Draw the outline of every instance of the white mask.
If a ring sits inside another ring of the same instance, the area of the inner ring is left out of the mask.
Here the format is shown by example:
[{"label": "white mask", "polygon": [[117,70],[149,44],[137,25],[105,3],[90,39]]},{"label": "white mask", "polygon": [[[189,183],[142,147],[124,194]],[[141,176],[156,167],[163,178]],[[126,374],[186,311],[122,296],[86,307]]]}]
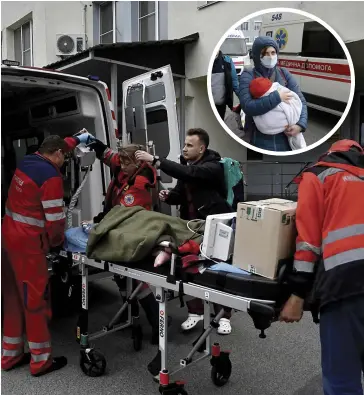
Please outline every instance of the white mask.
[{"label": "white mask", "polygon": [[278,58],[277,55],[273,55],[272,57],[268,56],[265,56],[261,58],[261,62],[263,66],[269,69],[271,69],[275,67],[277,63]]}]

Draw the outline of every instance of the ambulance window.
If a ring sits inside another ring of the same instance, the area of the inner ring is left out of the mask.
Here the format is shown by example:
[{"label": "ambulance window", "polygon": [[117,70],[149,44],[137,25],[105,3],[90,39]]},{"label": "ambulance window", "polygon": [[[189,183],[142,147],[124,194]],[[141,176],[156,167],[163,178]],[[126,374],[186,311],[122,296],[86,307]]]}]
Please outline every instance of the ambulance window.
[{"label": "ambulance window", "polygon": [[153,141],[155,148],[156,154],[162,157],[168,157],[170,150],[170,148],[168,121],[167,111],[164,107],[147,112],[148,138],[149,141]]},{"label": "ambulance window", "polygon": [[222,53],[226,55],[239,56],[244,56],[246,55],[248,51],[247,52],[246,40],[243,38],[227,38],[222,45],[220,49]]},{"label": "ambulance window", "polygon": [[316,22],[306,22],[304,26],[301,56],[329,58],[342,59],[346,58],[345,54],[342,48],[336,38],[332,35],[330,31],[323,27],[320,23]]}]

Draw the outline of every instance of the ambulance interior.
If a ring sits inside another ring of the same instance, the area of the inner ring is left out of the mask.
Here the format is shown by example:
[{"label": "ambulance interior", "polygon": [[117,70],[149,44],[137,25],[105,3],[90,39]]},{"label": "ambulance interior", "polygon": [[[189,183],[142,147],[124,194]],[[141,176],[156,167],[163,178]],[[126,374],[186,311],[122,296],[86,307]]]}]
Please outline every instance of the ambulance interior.
[{"label": "ambulance interior", "polygon": [[[31,77],[27,78],[2,75],[1,91],[2,99],[2,137],[1,141],[2,203],[2,218],[4,214],[7,195],[11,180],[17,166],[26,154],[34,153],[38,149],[44,138],[51,134],[57,134],[62,137],[71,136],[83,128],[104,140],[106,128],[103,106],[96,90],[91,87],[70,84],[65,88],[58,85],[67,85],[62,82],[48,80],[44,82]],[[92,166],[93,176],[88,178],[76,208],[73,220],[75,226],[80,219],[82,208],[82,219],[90,219],[102,209],[103,193],[105,189],[103,180],[107,175],[104,166],[100,166],[100,162],[96,160]],[[64,199],[67,206],[82,180],[83,172],[78,165],[76,158],[70,158],[62,169],[65,194]],[[90,197],[91,193],[93,196],[92,203]]]}]

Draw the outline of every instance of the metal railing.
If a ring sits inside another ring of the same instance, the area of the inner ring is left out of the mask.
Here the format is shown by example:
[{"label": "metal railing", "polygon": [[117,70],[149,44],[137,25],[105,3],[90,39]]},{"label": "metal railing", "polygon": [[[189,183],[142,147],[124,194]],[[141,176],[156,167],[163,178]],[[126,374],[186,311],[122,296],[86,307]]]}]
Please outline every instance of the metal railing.
[{"label": "metal railing", "polygon": [[246,182],[245,191],[245,196],[246,200],[258,200],[276,197],[292,200],[297,200],[298,185],[293,182],[293,179],[311,162],[272,162],[249,161],[245,162],[241,162],[241,167],[244,174],[244,178]]}]

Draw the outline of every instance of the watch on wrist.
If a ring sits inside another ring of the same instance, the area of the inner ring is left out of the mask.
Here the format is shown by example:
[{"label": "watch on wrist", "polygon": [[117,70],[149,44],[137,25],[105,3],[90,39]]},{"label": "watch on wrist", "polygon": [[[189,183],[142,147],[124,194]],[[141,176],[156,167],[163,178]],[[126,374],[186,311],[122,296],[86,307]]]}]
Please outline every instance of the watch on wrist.
[{"label": "watch on wrist", "polygon": [[154,156],[153,158],[152,165],[154,166],[159,160],[159,156]]}]

